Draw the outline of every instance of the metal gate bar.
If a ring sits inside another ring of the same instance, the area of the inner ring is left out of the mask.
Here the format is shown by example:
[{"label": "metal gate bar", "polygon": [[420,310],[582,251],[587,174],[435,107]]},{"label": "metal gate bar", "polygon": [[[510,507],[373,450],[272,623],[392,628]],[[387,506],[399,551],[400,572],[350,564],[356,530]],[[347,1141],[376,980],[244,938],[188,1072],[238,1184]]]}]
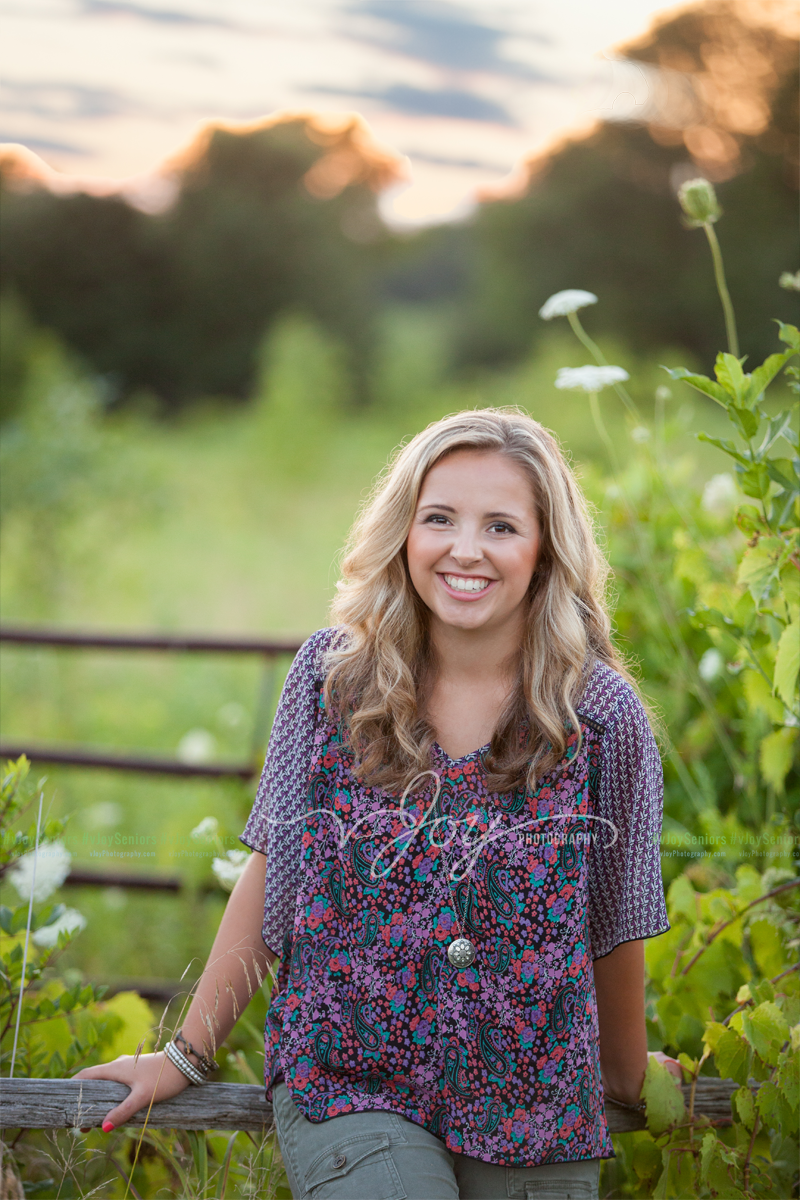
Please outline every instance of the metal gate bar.
[{"label": "metal gate bar", "polygon": [[252,654],[263,658],[265,667],[256,706],[250,763],[188,763],[176,758],[155,755],[52,745],[38,745],[26,741],[0,741],[0,757],[13,759],[26,755],[31,761],[69,766],[187,777],[250,779],[259,769],[258,755],[271,709],[276,671],[276,658],[281,655],[294,655],[303,643],[296,639],[237,637],[196,634],[170,634],[160,633],[118,634],[95,631],[66,630],[43,627],[3,626],[0,630],[0,642],[23,645],[97,650]]}]

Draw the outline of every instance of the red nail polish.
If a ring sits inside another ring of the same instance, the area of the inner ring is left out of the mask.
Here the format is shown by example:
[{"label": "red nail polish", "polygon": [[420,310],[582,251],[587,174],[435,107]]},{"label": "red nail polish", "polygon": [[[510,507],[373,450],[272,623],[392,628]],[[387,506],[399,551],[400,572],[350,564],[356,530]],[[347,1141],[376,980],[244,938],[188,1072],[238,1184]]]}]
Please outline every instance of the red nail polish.
[{"label": "red nail polish", "polygon": [[102,1125],[102,1131],[107,1133],[114,1130],[115,1126],[110,1120],[105,1120]]}]

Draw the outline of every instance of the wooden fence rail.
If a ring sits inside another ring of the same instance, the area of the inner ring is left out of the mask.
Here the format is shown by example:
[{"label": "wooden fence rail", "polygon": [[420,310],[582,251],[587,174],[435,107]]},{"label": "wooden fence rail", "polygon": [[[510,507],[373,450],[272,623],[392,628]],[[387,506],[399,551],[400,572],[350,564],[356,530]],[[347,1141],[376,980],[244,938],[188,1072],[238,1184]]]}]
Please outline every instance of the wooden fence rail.
[{"label": "wooden fence rail", "polygon": [[[5,1128],[39,1128],[44,1129],[100,1127],[107,1113],[128,1095],[129,1090],[125,1085],[102,1080],[36,1079],[2,1079],[0,1083],[0,1125]],[[203,1087],[190,1087],[173,1099],[164,1101],[152,1107],[147,1123],[154,1128],[245,1130],[255,1133],[272,1126],[272,1107],[266,1102],[263,1088],[255,1085],[224,1083],[210,1083]],[[132,1117],[129,1125],[139,1127],[145,1124],[146,1107]]]},{"label": "wooden fence rail", "polygon": [[[129,1092],[124,1085],[108,1081],[48,1079],[1,1079],[0,1084],[0,1128],[62,1129],[100,1126],[108,1111],[122,1101]],[[272,1126],[272,1110],[260,1086],[228,1083],[212,1083],[200,1088],[189,1087],[177,1097],[152,1106],[147,1124],[154,1128],[239,1130],[260,1133]],[[694,1111],[720,1126],[732,1123],[730,1098],[737,1085],[733,1081],[702,1077],[697,1083]],[[610,1132],[619,1133],[645,1128],[643,1115],[606,1101],[605,1110]],[[143,1109],[132,1118],[129,1124],[138,1128],[144,1124],[147,1110]],[[682,1090],[688,1104],[690,1088],[685,1085]]]}]

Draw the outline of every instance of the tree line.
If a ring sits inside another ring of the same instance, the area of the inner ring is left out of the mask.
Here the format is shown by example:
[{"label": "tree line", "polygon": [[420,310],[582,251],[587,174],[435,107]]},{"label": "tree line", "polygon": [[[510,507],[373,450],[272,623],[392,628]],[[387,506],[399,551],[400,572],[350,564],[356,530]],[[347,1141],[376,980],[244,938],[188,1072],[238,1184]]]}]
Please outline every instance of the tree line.
[{"label": "tree line", "polygon": [[796,267],[797,141],[796,39],[765,17],[761,23],[730,0],[715,0],[672,15],[619,53],[651,69],[651,96],[639,121],[600,122],[589,134],[569,140],[529,163],[525,184],[513,194],[481,202],[470,219],[409,235],[392,232],[380,219],[379,191],[397,178],[397,164],[374,146],[357,117],[333,128],[310,114],[273,119],[244,128],[210,125],[182,160],[173,164],[174,201],[161,212],[146,212],[121,196],[55,193],[25,173],[12,153],[0,161],[2,288],[39,323],[54,330],[123,396],[146,389],[170,409],[204,395],[246,397],[254,385],[262,339],[276,319],[290,310],[310,315],[340,342],[349,360],[356,402],[367,402],[381,311],[397,303],[454,311],[450,356],[454,371],[513,362],[528,353],[541,328],[535,316],[547,295],[570,285],[602,294],[596,332],[625,328],[639,350],[680,345],[707,367],[723,334],[706,316],[714,307],[703,242],[680,227],[675,200],[676,186],[693,173],[714,177],[727,216],[723,236],[729,281],[741,317],[743,352],[758,360],[772,348],[767,317],[791,318],[791,297],[776,284],[781,271]]}]

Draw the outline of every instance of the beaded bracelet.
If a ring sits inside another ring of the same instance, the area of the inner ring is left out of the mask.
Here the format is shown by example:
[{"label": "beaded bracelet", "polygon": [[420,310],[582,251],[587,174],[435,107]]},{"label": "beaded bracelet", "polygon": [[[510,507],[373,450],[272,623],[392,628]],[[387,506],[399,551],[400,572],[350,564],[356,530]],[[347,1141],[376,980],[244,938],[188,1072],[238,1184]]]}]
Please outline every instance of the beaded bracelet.
[{"label": "beaded bracelet", "polygon": [[168,1042],[165,1049],[166,1056],[191,1083],[198,1086],[204,1085],[208,1082],[206,1077],[173,1042]]},{"label": "beaded bracelet", "polygon": [[219,1069],[218,1064],[204,1053],[198,1052],[184,1036],[180,1027],[172,1040],[177,1044],[182,1045],[182,1051],[186,1056],[193,1055],[198,1061],[199,1069],[205,1074]]}]

